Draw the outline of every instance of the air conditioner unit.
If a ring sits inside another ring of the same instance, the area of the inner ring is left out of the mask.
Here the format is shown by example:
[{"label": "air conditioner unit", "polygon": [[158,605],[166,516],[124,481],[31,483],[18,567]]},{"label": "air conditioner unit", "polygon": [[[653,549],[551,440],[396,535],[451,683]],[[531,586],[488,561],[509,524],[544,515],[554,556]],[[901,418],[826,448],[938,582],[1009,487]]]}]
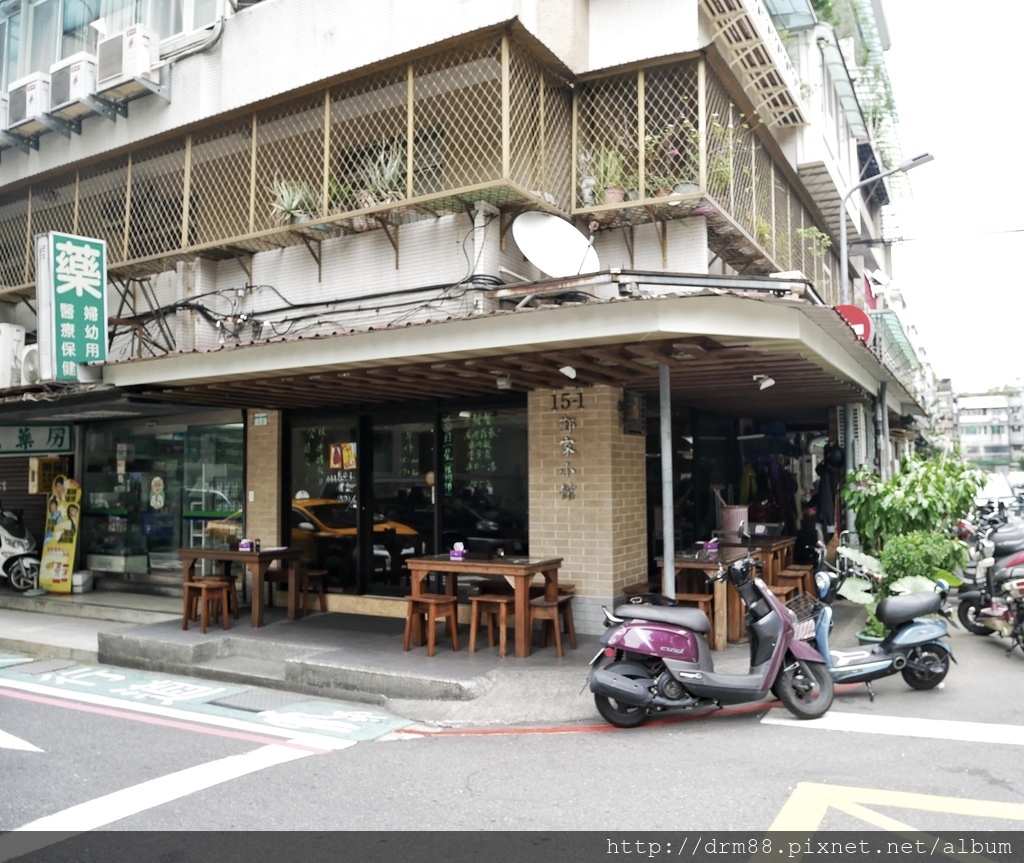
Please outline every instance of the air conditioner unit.
[{"label": "air conditioner unit", "polygon": [[93,112],[82,100],[90,97],[96,91],[96,58],[90,54],[81,52],[61,60],[50,68],[50,113],[70,120]]},{"label": "air conditioner unit", "polygon": [[13,324],[3,323],[0,327],[0,389],[7,389],[13,386],[21,386],[21,354],[24,346],[26,330],[23,326]]},{"label": "air conditioner unit", "polygon": [[21,386],[32,386],[43,382],[41,373],[39,360],[38,345],[34,344],[24,346],[21,352]]},{"label": "air conditioner unit", "polygon": [[[864,465],[867,461],[868,447],[867,436],[868,432],[866,411],[863,405],[857,404],[852,406],[853,420],[853,436],[854,450],[857,466]],[[838,436],[840,446],[845,449],[848,445],[846,439],[845,412],[849,406],[839,406],[837,410]]]},{"label": "air conditioner unit", "polygon": [[21,135],[30,136],[47,130],[49,126],[43,121],[50,106],[50,78],[47,73],[37,72],[18,80],[9,88],[8,99],[8,118],[6,128]]},{"label": "air conditioner unit", "polygon": [[157,32],[143,25],[135,24],[121,32],[99,42],[97,47],[96,92],[109,99],[123,100],[151,90],[139,81],[146,81],[158,85],[160,81],[159,69],[153,69],[159,60],[159,36]]}]

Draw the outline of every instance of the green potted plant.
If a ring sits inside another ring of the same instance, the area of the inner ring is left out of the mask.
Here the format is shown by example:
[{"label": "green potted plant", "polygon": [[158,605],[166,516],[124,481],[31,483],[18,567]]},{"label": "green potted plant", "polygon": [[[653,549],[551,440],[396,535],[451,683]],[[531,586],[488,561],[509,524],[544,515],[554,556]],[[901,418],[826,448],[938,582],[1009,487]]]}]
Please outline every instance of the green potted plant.
[{"label": "green potted plant", "polygon": [[919,530],[890,537],[877,558],[841,545],[836,552],[863,567],[876,578],[871,579],[858,576],[848,577],[839,588],[838,595],[865,607],[868,618],[857,636],[864,642],[880,640],[885,636],[886,628],[876,616],[878,604],[888,596],[932,590],[940,577],[951,587],[958,586],[961,582],[950,570],[958,561],[962,562],[962,543],[928,530]]},{"label": "green potted plant", "polygon": [[625,198],[625,157],[618,149],[610,146],[598,148],[594,165],[595,197],[605,204],[622,203]]},{"label": "green potted plant", "polygon": [[276,178],[271,183],[270,190],[273,196],[271,207],[272,217],[276,223],[284,225],[308,221],[320,213],[320,194],[312,184],[304,181],[286,180]]},{"label": "green potted plant", "polygon": [[355,193],[357,201],[361,207],[369,207],[398,201],[405,197],[405,181],[406,151],[404,143],[397,140],[384,138],[378,148],[367,156],[357,170],[358,187]]}]

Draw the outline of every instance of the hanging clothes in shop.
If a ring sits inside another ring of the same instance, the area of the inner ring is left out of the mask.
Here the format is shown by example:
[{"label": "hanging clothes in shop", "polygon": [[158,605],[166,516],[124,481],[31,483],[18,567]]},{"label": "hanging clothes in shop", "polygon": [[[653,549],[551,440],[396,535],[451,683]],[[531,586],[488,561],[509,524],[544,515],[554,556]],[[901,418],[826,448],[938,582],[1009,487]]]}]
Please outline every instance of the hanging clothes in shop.
[{"label": "hanging clothes in shop", "polygon": [[822,526],[826,536],[835,532],[835,521],[836,489],[831,469],[827,463],[823,461],[815,469],[819,477],[817,499],[817,520]]}]

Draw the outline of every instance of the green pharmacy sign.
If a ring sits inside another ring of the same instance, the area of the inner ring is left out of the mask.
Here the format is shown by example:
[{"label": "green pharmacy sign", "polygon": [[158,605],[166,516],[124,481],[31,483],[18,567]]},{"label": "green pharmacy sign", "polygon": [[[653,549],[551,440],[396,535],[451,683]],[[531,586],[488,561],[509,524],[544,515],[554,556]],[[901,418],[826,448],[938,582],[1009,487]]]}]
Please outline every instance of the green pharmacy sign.
[{"label": "green pharmacy sign", "polygon": [[52,232],[37,237],[37,294],[39,298],[39,331],[41,372],[44,380],[76,383],[79,379],[79,364],[104,363],[107,355],[106,243],[102,240]]}]

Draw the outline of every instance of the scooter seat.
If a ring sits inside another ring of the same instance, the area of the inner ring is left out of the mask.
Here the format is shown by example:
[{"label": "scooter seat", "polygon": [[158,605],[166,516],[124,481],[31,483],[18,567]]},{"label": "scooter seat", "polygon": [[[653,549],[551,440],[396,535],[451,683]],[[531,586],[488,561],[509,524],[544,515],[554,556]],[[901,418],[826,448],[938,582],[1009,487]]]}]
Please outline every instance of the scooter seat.
[{"label": "scooter seat", "polygon": [[993,556],[997,558],[1011,555],[1024,550],[1024,534],[1020,534],[1015,536],[1001,537],[997,538],[994,545]]},{"label": "scooter seat", "polygon": [[877,605],[876,618],[885,625],[891,628],[899,624],[912,620],[917,617],[937,612],[942,606],[942,598],[939,593],[925,591],[916,593],[886,597]]},{"label": "scooter seat", "polygon": [[621,619],[644,620],[665,623],[705,634],[711,631],[710,621],[704,612],[696,608],[681,606],[663,606],[635,604],[618,605],[614,612],[615,616]]}]

